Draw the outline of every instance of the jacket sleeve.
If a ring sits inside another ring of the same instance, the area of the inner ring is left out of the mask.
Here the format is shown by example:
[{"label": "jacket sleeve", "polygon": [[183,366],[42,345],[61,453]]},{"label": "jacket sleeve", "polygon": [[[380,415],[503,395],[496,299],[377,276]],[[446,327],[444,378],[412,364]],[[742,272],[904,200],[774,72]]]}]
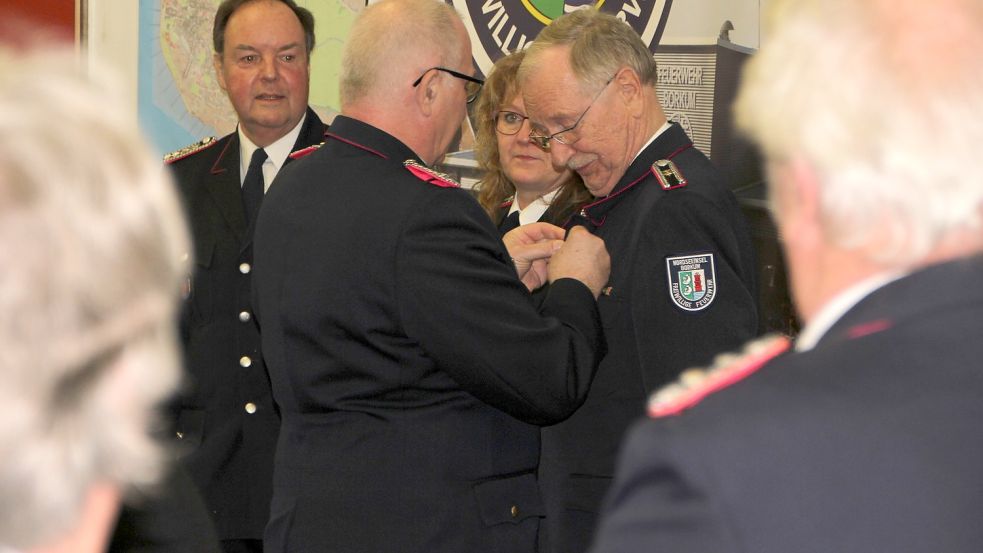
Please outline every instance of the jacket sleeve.
[{"label": "jacket sleeve", "polygon": [[684,451],[685,445],[674,439],[674,432],[669,426],[675,422],[645,419],[637,423],[629,432],[621,452],[615,480],[606,497],[599,526],[589,553],[686,552],[737,552],[743,550],[726,525],[720,500],[714,496],[700,463]]},{"label": "jacket sleeve", "polygon": [[[754,260],[747,258],[751,253],[742,248],[738,232],[720,206],[681,189],[653,204],[644,219],[632,272],[634,290],[630,309],[634,320],[635,338],[645,391],[650,392],[673,380],[685,369],[709,364],[718,353],[736,349],[755,336],[757,329],[756,297],[752,287],[742,276],[749,274]],[[673,257],[705,254],[712,255],[714,287],[712,301],[703,309],[687,310],[673,302],[667,260]]]},{"label": "jacket sleeve", "polygon": [[396,272],[398,313],[404,330],[457,384],[483,401],[525,422],[541,425],[555,423],[569,416],[584,400],[603,351],[603,338],[596,303],[587,286],[573,279],[562,279],[553,283],[539,308],[516,276],[515,270],[496,229],[473,200],[458,190],[445,190],[426,195],[428,203],[414,210],[417,215],[407,222],[397,251]]}]

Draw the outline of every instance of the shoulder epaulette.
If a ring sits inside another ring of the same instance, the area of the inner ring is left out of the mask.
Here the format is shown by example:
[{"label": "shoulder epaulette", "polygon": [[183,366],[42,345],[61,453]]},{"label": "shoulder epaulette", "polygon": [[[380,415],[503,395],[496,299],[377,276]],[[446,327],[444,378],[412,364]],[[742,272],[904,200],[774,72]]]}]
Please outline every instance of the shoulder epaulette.
[{"label": "shoulder epaulette", "polygon": [[404,166],[415,176],[420,179],[431,184],[441,187],[450,188],[457,188],[461,186],[451,176],[434,170],[412,159],[409,159],[403,162]]},{"label": "shoulder epaulette", "polygon": [[291,153],[290,153],[288,157],[294,160],[299,159],[308,155],[319,149],[325,143],[321,141],[321,143],[304,148]]},{"label": "shoulder epaulette", "polygon": [[661,159],[654,162],[651,167],[651,171],[663,190],[670,190],[682,187],[687,186],[688,182],[681,172],[676,164],[670,159]]},{"label": "shoulder epaulette", "polygon": [[167,154],[163,158],[163,162],[166,164],[172,163],[217,144],[216,137],[210,136],[202,139],[192,144]]},{"label": "shoulder epaulette", "polygon": [[705,369],[689,369],[683,372],[677,381],[658,390],[650,396],[647,409],[650,417],[657,418],[675,415],[697,404],[709,395],[726,388],[748,377],[774,358],[790,348],[790,339],[780,335],[770,335],[751,342],[738,354],[729,353],[718,356],[710,367]]}]

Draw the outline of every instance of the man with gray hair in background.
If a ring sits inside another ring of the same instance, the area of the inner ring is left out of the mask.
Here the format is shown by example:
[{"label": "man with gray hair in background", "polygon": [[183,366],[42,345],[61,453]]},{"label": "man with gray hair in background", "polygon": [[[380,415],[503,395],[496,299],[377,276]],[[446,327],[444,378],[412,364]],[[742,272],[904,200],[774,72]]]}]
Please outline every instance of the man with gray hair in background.
[{"label": "man with gray hair in background", "polygon": [[629,424],[643,412],[647,394],[676,378],[685,368],[710,362],[715,354],[732,349],[756,335],[757,327],[754,251],[742,212],[722,175],[678,125],[668,122],[656,90],[656,64],[648,47],[627,23],[596,9],[581,9],[557,18],[536,37],[520,67],[519,76],[532,131],[529,137],[551,152],[553,163],[576,170],[595,199],[572,218],[603,239],[611,257],[611,278],[598,302],[609,346],[584,405],[571,418],[543,430],[540,476],[546,499],[548,552],[581,553],[588,546],[602,499],[613,477],[617,448]]},{"label": "man with gray hair in background", "polygon": [[291,162],[290,153],[324,141],[325,126],[308,104],[311,55],[315,45],[315,22],[312,13],[292,0],[224,0],[217,8],[212,29],[213,63],[217,79],[240,120],[235,131],[217,140],[210,138],[165,157],[179,187],[189,220],[197,261],[188,284],[189,290],[180,321],[188,384],[174,403],[174,439],[185,454],[181,461],[199,488],[209,510],[225,553],[262,553],[262,534],[268,519],[272,486],[273,459],[279,424],[251,302],[252,242],[256,213],[280,169]]},{"label": "man with gray hair in background", "polygon": [[0,314],[0,536],[0,550],[86,553],[103,551],[123,496],[132,486],[153,486],[164,470],[166,455],[151,436],[157,404],[173,391],[180,375],[174,314],[188,265],[181,260],[189,241],[174,188],[138,130],[135,116],[123,109],[122,83],[90,64],[86,78],[71,50],[59,55],[0,49]]},{"label": "man with gray hair in background", "polygon": [[[543,511],[535,474],[541,425],[563,420],[581,404],[604,348],[596,299],[608,276],[608,257],[601,240],[576,227],[564,242],[562,229],[543,223],[518,228],[503,239],[472,195],[429,167],[448,149],[478,89],[466,27],[450,5],[436,0],[387,0],[369,5],[354,23],[342,58],[341,109],[321,147],[284,168],[260,212],[256,234],[255,298],[274,395],[282,413],[271,514],[264,541],[267,553],[339,552],[352,553],[533,553]],[[551,280],[549,292],[539,307],[527,289]]]},{"label": "man with gray hair in background", "polygon": [[736,107],[739,125],[760,143],[766,159],[770,199],[788,263],[794,300],[805,325],[794,346],[779,338],[756,344],[742,357],[727,359],[711,370],[690,372],[678,385],[652,396],[649,419],[636,425],[627,441],[593,552],[683,551],[780,553],[977,552],[983,543],[983,442],[980,429],[983,410],[983,173],[978,169],[983,130],[983,5],[977,0],[942,0],[928,4],[911,0],[776,0],[772,4],[762,48],[747,65]]}]

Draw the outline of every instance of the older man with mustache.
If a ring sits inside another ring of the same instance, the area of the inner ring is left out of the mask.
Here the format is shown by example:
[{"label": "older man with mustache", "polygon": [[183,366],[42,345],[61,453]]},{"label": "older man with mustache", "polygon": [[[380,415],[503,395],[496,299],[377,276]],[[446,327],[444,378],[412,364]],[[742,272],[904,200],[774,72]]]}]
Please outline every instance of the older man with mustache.
[{"label": "older man with mustache", "polygon": [[585,404],[568,420],[543,430],[541,476],[547,502],[547,523],[552,552],[575,553],[587,548],[601,498],[611,481],[619,441],[630,422],[643,412],[646,395],[676,377],[684,368],[709,362],[717,352],[737,347],[757,331],[754,253],[742,214],[722,175],[676,124],[668,123],[656,92],[656,65],[648,48],[631,28],[612,16],[588,8],[559,17],[540,34],[528,51],[518,74],[534,140],[550,150],[554,163],[577,171],[595,198],[570,223],[584,226],[603,239],[611,257],[611,277],[598,302],[609,345]]}]

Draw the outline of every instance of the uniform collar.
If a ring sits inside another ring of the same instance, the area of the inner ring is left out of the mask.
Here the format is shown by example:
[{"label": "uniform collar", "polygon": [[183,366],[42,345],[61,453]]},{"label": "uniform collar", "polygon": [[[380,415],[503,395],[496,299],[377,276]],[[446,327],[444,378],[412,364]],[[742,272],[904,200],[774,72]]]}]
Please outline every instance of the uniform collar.
[{"label": "uniform collar", "polygon": [[637,159],[656,139],[667,131],[671,127],[671,123],[667,120],[649,139],[642,147],[639,151],[634,157],[632,163]]},{"label": "uniform collar", "polygon": [[560,190],[560,186],[552,191],[538,197],[524,208],[520,210],[517,201],[513,198],[511,205],[507,215],[511,215],[514,212],[519,212],[520,225],[526,224],[539,221],[540,219],[550,206]]},{"label": "uniform collar", "polygon": [[[272,180],[282,167],[294,147],[308,117],[306,112],[296,126],[288,133],[273,143],[264,148],[268,156],[264,166],[264,176],[266,176],[267,188]],[[236,129],[239,138],[240,158],[240,185],[244,178],[253,153],[258,147],[244,134],[240,124]],[[268,169],[269,164],[273,166]]]},{"label": "uniform collar", "polygon": [[800,352],[812,349],[835,323],[852,308],[873,292],[891,282],[903,276],[904,272],[895,272],[876,275],[853,285],[838,294],[823,306],[803,329],[795,341],[795,350]]},{"label": "uniform collar", "polygon": [[409,158],[423,164],[421,158],[407,146],[398,139],[386,132],[367,123],[342,115],[337,115],[325,136],[328,141],[334,141],[347,144],[380,157],[394,161],[400,164]]},{"label": "uniform collar", "polygon": [[608,211],[618,204],[630,189],[648,180],[647,176],[652,176],[652,164],[656,161],[662,159],[670,159],[682,151],[691,147],[693,143],[678,124],[666,124],[650,140],[636,156],[630,166],[609,195],[597,199],[583,208],[582,214],[586,215],[594,226],[600,226]]}]

